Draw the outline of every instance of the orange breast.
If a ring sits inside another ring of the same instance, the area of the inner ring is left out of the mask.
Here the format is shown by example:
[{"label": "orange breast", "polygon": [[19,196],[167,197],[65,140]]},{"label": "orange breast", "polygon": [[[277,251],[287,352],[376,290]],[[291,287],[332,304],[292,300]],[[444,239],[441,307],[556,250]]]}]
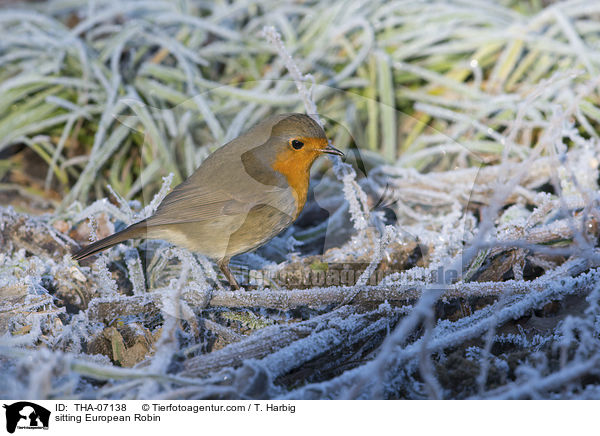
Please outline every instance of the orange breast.
[{"label": "orange breast", "polygon": [[313,158],[309,163],[308,159],[295,159],[300,156],[294,156],[290,151],[286,151],[278,156],[272,168],[284,175],[289,185],[292,189],[296,206],[296,212],[294,218],[295,220],[303,208],[306,201],[309,183],[310,173],[310,167],[315,158]]},{"label": "orange breast", "polygon": [[300,139],[306,144],[301,150],[295,150],[290,148],[278,153],[272,168],[284,175],[292,191],[296,205],[296,213],[293,219],[296,219],[303,208],[306,201],[309,183],[310,173],[310,169],[314,161],[321,153],[320,149],[327,145],[326,139],[320,138],[311,138],[301,137]]}]

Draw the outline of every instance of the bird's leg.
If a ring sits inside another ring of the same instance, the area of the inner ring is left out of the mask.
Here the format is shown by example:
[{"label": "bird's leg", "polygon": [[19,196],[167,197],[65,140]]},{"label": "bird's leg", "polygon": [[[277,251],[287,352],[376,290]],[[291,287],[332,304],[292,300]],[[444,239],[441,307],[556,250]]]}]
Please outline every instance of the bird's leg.
[{"label": "bird's leg", "polygon": [[231,271],[230,272],[229,266],[230,258],[226,257],[217,262],[220,269],[223,273],[233,289],[237,290],[241,289],[240,288],[240,287]]}]

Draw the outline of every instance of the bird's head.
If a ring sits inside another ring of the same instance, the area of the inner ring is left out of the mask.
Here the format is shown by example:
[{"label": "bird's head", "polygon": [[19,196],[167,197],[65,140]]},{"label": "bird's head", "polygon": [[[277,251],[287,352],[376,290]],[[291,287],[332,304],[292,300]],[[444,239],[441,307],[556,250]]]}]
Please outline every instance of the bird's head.
[{"label": "bird's head", "polygon": [[242,155],[242,160],[247,172],[257,180],[265,184],[272,185],[276,184],[282,187],[289,186],[293,189],[298,204],[303,204],[306,197],[311,166],[318,157],[324,154],[343,156],[342,152],[329,144],[324,131],[320,125],[309,116],[297,113],[293,113],[274,116],[269,119],[261,126],[257,126],[258,129],[270,129],[270,134],[266,142],[250,150]]},{"label": "bird's head", "polygon": [[281,120],[274,124],[271,130],[270,146],[272,167],[287,177],[291,176],[295,173],[307,174],[316,158],[324,154],[343,156],[342,152],[329,144],[324,131],[318,123],[309,116],[302,114],[285,114]]}]

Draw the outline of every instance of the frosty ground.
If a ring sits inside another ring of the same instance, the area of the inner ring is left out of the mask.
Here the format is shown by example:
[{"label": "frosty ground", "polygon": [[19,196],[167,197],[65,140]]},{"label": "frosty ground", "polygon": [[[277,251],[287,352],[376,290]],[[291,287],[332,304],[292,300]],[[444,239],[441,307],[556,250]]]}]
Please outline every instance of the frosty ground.
[{"label": "frosty ground", "polygon": [[[0,47],[0,152],[8,165],[0,164],[0,369],[0,398],[308,399],[335,398],[600,398],[600,311],[599,194],[598,5],[577,1],[541,5],[475,1],[429,2],[384,2],[285,3],[264,1],[229,9],[183,2],[53,2],[0,11],[0,22],[7,36]],[[348,153],[347,162],[323,160],[312,176],[309,201],[295,225],[256,252],[236,257],[233,270],[245,284],[245,291],[228,291],[210,260],[157,240],[122,244],[80,265],[70,258],[72,250],[151,214],[170,187],[190,174],[210,152],[268,114],[292,111],[318,114],[334,144]]]}]

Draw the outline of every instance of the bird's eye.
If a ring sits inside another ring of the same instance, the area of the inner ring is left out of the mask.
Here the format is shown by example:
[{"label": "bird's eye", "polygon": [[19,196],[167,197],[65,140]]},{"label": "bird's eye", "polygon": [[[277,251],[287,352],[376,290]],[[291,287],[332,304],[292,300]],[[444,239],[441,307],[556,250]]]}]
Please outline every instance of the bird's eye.
[{"label": "bird's eye", "polygon": [[301,149],[304,145],[304,143],[298,140],[292,140],[291,143],[292,147],[297,150]]}]

